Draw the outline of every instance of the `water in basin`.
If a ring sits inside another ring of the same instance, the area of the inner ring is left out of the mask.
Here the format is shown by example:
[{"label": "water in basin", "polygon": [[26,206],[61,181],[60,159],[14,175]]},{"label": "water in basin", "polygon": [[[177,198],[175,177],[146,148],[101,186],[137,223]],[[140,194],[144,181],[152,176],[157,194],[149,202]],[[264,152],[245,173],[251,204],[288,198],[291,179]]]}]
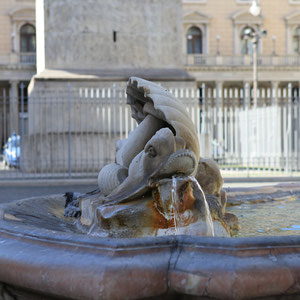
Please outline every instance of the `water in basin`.
[{"label": "water in basin", "polygon": [[275,235],[277,236],[290,235],[300,235],[300,197],[292,200],[279,201],[279,200],[263,203],[246,203],[239,205],[228,207],[225,211],[235,214],[239,219],[241,227],[240,231],[234,236],[239,237],[268,236]]}]

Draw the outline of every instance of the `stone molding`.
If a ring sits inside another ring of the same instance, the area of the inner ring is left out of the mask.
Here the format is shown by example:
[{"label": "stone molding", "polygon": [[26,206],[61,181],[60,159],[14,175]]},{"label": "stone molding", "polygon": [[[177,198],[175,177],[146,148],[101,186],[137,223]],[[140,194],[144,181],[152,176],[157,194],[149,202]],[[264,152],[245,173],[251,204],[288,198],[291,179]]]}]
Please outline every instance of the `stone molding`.
[{"label": "stone molding", "polygon": [[183,23],[186,24],[186,23],[189,24],[193,23],[197,24],[198,23],[203,24],[203,23],[207,24],[210,23],[211,17],[199,11],[194,11],[194,12],[186,14],[183,17]]},{"label": "stone molding", "polygon": [[35,7],[34,3],[32,4],[18,4],[13,7],[7,11],[7,14],[11,17],[13,21],[26,21],[35,23]]},{"label": "stone molding", "polygon": [[249,25],[253,24],[257,25],[261,25],[263,21],[264,17],[263,15],[257,16],[259,17],[254,17],[249,11],[249,9],[241,9],[237,11],[236,11],[230,15],[230,19],[232,19],[233,23],[236,24],[245,24]]},{"label": "stone molding", "polygon": [[291,12],[284,17],[285,22],[290,25],[295,24],[300,24],[300,10],[292,10]]},{"label": "stone molding", "polygon": [[[239,71],[252,71],[254,67],[250,66],[231,66],[233,67],[227,66],[186,66],[185,69],[187,71],[213,71],[211,72],[220,71],[228,72]],[[277,71],[287,71],[285,72],[292,71],[300,71],[300,66],[260,66],[257,68],[261,71],[268,71],[272,72]]]}]

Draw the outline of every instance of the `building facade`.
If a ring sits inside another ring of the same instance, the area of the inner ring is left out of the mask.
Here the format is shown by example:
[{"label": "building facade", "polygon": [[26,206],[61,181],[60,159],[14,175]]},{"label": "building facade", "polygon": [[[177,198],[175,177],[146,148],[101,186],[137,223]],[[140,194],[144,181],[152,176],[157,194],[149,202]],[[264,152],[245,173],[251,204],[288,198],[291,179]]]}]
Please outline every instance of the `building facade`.
[{"label": "building facade", "polygon": [[[72,1],[65,1],[63,6],[61,1],[23,0],[3,0],[0,4],[1,41],[0,46],[0,142],[2,146],[8,136],[15,132],[19,132],[20,106],[19,96],[21,83],[27,84],[36,72],[36,49],[35,34],[36,16],[45,18],[49,21],[41,20],[41,24],[47,24],[46,28],[37,27],[37,35],[42,35],[37,45],[39,64],[38,73],[48,69],[80,70],[80,74],[99,75],[114,80],[118,77],[124,79],[134,71],[137,76],[149,75],[149,79],[163,73],[168,77],[174,77],[175,73],[187,80],[186,73],[178,73],[179,68],[195,79],[198,87],[206,86],[219,89],[251,87],[253,78],[253,42],[246,34],[256,32],[260,37],[258,43],[258,87],[273,89],[285,87],[290,83],[295,90],[299,89],[300,75],[300,0],[260,0],[261,14],[256,17],[250,14],[249,10],[252,0],[182,0],[182,8],[178,9],[179,1],[153,1],[148,2],[153,6],[152,15],[142,6],[136,8],[133,1],[108,2],[104,10],[89,7],[85,2],[79,1],[79,5],[74,6]],[[152,18],[153,14],[157,15],[156,21]],[[40,12],[35,15],[36,6]],[[68,79],[64,72],[61,77]],[[56,38],[64,34],[65,38]],[[152,67],[152,73],[146,70]],[[47,76],[52,76],[48,71]]]},{"label": "building facade", "polygon": [[228,0],[224,1],[214,0],[183,0],[183,51],[185,58],[185,69],[196,78],[199,88],[203,83],[212,87],[222,88],[243,87],[248,83],[251,88],[253,77],[253,42],[248,33],[258,33],[257,55],[258,73],[258,87],[271,88],[285,87],[291,82],[294,88],[298,88],[300,79],[300,0],[260,0],[261,13],[256,17],[251,14],[249,9],[253,0]]},{"label": "building facade", "polygon": [[[9,136],[14,132],[19,133],[20,128],[19,124],[20,117],[25,117],[20,115],[21,109],[20,97],[20,88],[21,84],[28,85],[31,78],[35,73],[36,55],[35,22],[35,0],[6,0],[0,2],[0,26],[1,24],[0,37],[1,42],[0,45],[0,146],[1,148]],[[24,112],[26,112],[26,103],[24,103]]]}]

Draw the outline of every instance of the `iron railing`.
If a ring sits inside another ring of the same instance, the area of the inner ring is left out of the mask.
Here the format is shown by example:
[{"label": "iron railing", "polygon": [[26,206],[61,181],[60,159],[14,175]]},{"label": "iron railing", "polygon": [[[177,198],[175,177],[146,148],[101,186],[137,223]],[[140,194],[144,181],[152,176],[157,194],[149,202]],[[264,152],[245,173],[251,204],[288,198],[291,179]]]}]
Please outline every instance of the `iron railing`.
[{"label": "iron railing", "polygon": [[[95,87],[86,87],[78,88],[69,84],[63,88],[50,90],[35,90],[28,99],[28,113],[25,105],[24,86],[21,84],[19,123],[20,146],[19,161],[16,165],[6,162],[2,152],[2,163],[0,157],[0,178],[6,179],[23,178],[47,178],[96,177],[100,169],[109,162],[114,161],[116,141],[127,138],[129,133],[136,127],[136,122],[131,118],[130,108],[126,103],[126,95],[123,86],[115,85],[111,88]],[[273,174],[298,176],[300,172],[300,115],[299,90],[294,88],[289,84],[287,88],[277,89],[259,89],[257,106],[254,106],[252,92],[249,87],[219,90],[202,85],[201,89],[176,89],[170,90],[186,107],[196,127],[200,143],[201,156],[214,158],[223,170],[232,174],[245,174],[245,176]],[[1,147],[5,145],[11,135],[10,105],[16,99],[10,99],[4,91],[0,97]]]},{"label": "iron railing", "polygon": [[36,64],[36,53],[20,53],[20,63],[23,64],[28,64],[33,65],[31,64]]}]

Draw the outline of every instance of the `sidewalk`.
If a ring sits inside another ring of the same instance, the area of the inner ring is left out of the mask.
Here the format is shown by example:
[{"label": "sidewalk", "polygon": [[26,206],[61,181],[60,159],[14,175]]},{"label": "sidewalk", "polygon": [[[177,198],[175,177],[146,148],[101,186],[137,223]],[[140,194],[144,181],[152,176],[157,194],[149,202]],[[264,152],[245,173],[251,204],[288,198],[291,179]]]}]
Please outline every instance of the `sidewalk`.
[{"label": "sidewalk", "polygon": [[64,180],[56,181],[51,180],[47,181],[38,181],[40,180],[32,181],[25,181],[13,181],[1,182],[0,187],[0,203],[32,197],[43,196],[54,194],[63,194],[69,191],[74,191],[84,193],[91,191],[97,188],[97,180],[89,181],[80,181],[76,180],[62,181]]},{"label": "sidewalk", "polygon": [[251,182],[224,182],[223,187],[226,188],[237,188],[252,187],[271,186],[276,185],[283,182],[286,183],[299,182],[299,180],[288,180],[284,181],[269,181]]}]

